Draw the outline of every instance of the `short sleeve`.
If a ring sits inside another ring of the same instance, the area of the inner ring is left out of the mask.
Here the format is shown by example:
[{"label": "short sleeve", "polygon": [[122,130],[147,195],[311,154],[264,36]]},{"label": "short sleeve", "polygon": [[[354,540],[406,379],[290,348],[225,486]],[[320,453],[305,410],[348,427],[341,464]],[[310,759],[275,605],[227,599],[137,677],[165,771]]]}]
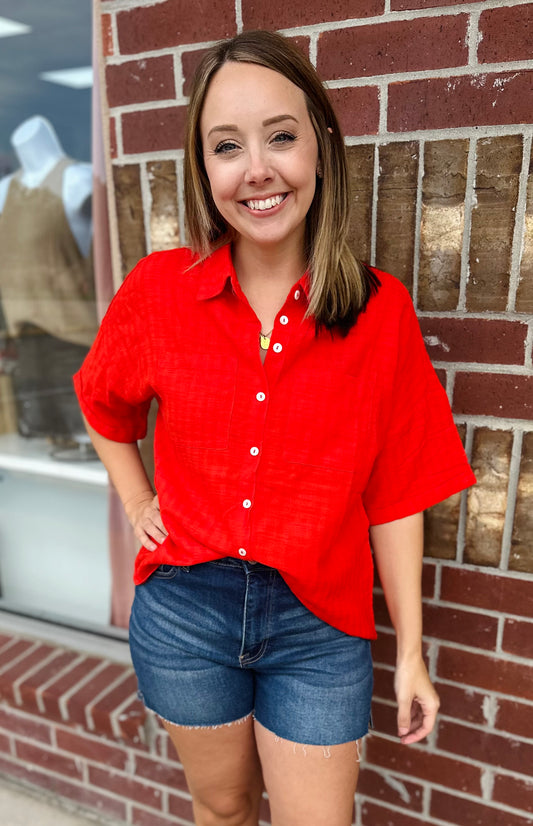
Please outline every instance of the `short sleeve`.
[{"label": "short sleeve", "polygon": [[103,436],[111,440],[121,442],[133,442],[146,436],[147,416],[153,393],[148,380],[149,343],[143,311],[147,307],[143,299],[142,261],[127,277],[115,296],[101,324],[95,340],[81,368],[74,377],[74,385],[82,411],[90,425]]},{"label": "short sleeve", "polygon": [[428,356],[412,302],[406,293],[395,331],[397,356],[382,419],[378,453],[363,496],[363,503],[371,525],[384,523],[405,517],[421,511],[475,483],[475,478],[469,466],[451,411],[447,397]]}]

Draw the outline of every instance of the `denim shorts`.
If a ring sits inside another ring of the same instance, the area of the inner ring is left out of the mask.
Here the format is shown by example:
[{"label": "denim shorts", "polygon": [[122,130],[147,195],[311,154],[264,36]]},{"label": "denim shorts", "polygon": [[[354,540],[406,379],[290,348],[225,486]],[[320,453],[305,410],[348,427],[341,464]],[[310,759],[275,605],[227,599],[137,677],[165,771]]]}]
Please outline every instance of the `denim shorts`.
[{"label": "denim shorts", "polygon": [[332,745],[360,739],[368,730],[373,679],[370,640],[348,635],[318,618],[297,599],[276,570],[258,563],[225,558],[188,567],[161,565],[145,583],[137,585],[130,623],[130,646],[141,698],[146,706],[166,721],[188,727],[217,727],[253,715],[260,724],[281,738],[303,744]]}]

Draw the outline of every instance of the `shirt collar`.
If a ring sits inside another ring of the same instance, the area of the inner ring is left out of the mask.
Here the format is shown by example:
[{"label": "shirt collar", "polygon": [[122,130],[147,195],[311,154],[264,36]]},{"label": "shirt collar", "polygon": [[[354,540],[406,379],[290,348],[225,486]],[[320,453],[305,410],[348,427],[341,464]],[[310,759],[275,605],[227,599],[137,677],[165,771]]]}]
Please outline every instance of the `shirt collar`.
[{"label": "shirt collar", "polygon": [[[198,281],[197,300],[205,300],[220,295],[224,290],[229,279],[234,291],[237,295],[241,292],[231,257],[231,244],[229,243],[214,251],[207,259],[198,264]],[[293,292],[301,288],[308,300],[311,286],[309,274],[307,271],[293,287]]]},{"label": "shirt collar", "polygon": [[198,264],[198,282],[197,299],[200,300],[210,299],[220,294],[224,290],[229,278],[235,290],[236,275],[231,258],[231,245],[229,243],[214,251],[207,259]]}]

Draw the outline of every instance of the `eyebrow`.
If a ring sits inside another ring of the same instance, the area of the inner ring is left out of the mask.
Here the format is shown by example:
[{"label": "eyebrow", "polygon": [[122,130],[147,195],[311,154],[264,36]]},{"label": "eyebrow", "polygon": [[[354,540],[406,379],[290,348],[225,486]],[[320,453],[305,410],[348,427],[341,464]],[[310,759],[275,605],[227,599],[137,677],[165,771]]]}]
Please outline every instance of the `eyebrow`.
[{"label": "eyebrow", "polygon": [[[284,114],[276,116],[267,119],[262,122],[262,126],[266,127],[286,120],[291,120],[298,124],[298,120],[293,116],[289,114]],[[223,124],[214,127],[210,130],[207,136],[208,137],[215,132],[235,132],[239,131],[238,126],[234,124]]]}]

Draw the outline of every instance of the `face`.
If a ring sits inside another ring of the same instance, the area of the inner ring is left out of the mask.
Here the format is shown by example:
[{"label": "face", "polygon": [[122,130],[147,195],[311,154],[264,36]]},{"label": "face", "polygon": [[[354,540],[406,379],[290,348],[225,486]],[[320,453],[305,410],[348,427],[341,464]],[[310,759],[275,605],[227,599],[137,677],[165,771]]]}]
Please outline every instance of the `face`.
[{"label": "face", "polygon": [[204,160],[214,203],[225,220],[237,233],[237,243],[284,248],[298,244],[303,254],[306,216],[315,194],[318,148],[316,137],[309,117],[303,92],[283,75],[264,67],[248,63],[226,62],[214,76],[207,91],[200,122]]}]

